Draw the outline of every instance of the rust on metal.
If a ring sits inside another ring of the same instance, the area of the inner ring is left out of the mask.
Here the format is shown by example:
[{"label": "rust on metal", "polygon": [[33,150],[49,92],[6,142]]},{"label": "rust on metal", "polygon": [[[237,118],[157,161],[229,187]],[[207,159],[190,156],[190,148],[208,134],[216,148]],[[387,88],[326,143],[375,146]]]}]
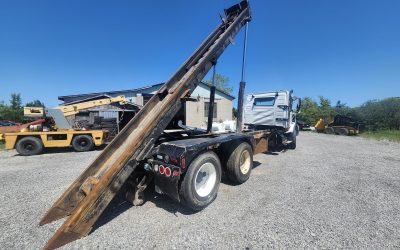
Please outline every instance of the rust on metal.
[{"label": "rust on metal", "polygon": [[262,138],[255,139],[255,141],[254,154],[263,153],[268,151],[268,138],[264,137],[260,137]]},{"label": "rust on metal", "polygon": [[84,182],[81,186],[80,189],[85,195],[88,195],[93,188],[99,181],[98,179],[92,176],[89,176]]}]

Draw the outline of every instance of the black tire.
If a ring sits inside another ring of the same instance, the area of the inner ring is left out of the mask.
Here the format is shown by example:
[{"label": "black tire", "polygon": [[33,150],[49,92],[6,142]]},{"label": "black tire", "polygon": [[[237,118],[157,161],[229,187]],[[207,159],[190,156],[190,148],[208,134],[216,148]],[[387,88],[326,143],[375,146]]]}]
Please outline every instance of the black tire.
[{"label": "black tire", "polygon": [[[196,211],[202,210],[215,200],[217,196],[218,191],[221,179],[221,164],[219,159],[217,155],[213,152],[209,151],[202,154],[195,158],[188,168],[187,172],[181,184],[179,193],[181,202],[190,208]],[[200,191],[199,187],[197,192],[196,187],[196,182],[201,186],[201,182],[206,175],[207,177],[206,182],[202,184],[205,186],[210,185],[211,189],[208,193],[207,188]],[[205,168],[209,168],[215,171],[214,175],[208,175],[203,172],[199,172]],[[207,184],[207,181],[211,181],[211,182]],[[201,176],[197,174],[204,174]],[[207,192],[201,192],[206,190]]]},{"label": "black tire", "polygon": [[331,127],[326,127],[328,128],[324,128],[326,129],[324,130],[326,134],[335,134],[335,130]]},{"label": "black tire", "polygon": [[232,150],[230,155],[226,164],[227,177],[233,182],[237,184],[241,184],[245,182],[249,179],[253,165],[253,154],[251,146],[247,142],[243,142],[237,146],[234,150]]},{"label": "black tire", "polygon": [[339,130],[338,128],[338,133],[339,135],[348,136],[349,134],[349,130],[346,128],[340,128]]},{"label": "black tire", "polygon": [[288,144],[287,147],[288,149],[292,149],[292,150],[296,149],[297,143],[297,137],[295,133],[297,132],[294,132],[290,134],[289,139],[292,142]]},{"label": "black tire", "polygon": [[78,135],[74,137],[71,144],[72,144],[73,149],[78,152],[81,152],[93,150],[94,146],[94,142],[92,137],[88,135]]},{"label": "black tire", "polygon": [[18,140],[18,142],[16,144],[16,149],[19,154],[25,156],[36,155],[40,154],[43,150],[43,145],[42,140],[36,137],[28,136],[29,137],[24,137]]}]

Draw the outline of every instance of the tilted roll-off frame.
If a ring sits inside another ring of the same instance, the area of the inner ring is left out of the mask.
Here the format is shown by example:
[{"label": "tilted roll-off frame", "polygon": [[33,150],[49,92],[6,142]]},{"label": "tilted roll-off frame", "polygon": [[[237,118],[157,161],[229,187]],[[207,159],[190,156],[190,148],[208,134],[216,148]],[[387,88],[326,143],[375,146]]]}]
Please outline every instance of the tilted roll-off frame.
[{"label": "tilted roll-off frame", "polygon": [[64,217],[69,216],[65,222],[48,242],[45,249],[53,249],[85,236],[91,231],[93,225],[128,178],[151,154],[156,142],[162,134],[165,128],[181,107],[183,98],[187,97],[197,84],[204,77],[238,32],[251,18],[250,8],[247,1],[243,1],[225,10],[225,16],[220,24],[206,39],[201,45],[158,92],[150,100],[143,108],[126,126],[91,164],[72,184],[54,204],[39,223],[42,225]]}]

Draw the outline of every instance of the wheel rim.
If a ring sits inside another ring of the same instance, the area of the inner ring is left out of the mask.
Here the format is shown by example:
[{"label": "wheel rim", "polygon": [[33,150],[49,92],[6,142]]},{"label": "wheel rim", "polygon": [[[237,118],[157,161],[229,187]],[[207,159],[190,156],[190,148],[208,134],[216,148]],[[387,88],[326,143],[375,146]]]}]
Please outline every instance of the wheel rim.
[{"label": "wheel rim", "polygon": [[34,150],[34,148],[35,148],[33,143],[25,143],[24,148],[25,150],[30,151]]},{"label": "wheel rim", "polygon": [[242,174],[247,174],[249,172],[251,164],[251,159],[250,154],[248,150],[244,150],[241,154],[239,162],[240,166],[240,170]]},{"label": "wheel rim", "polygon": [[201,197],[204,197],[210,194],[215,186],[217,177],[216,176],[216,171],[215,166],[211,163],[207,162],[202,165],[197,172],[195,178],[195,190],[197,194]]},{"label": "wheel rim", "polygon": [[79,145],[82,147],[86,147],[88,145],[88,141],[86,139],[82,139],[79,141]]},{"label": "wheel rim", "polygon": [[240,163],[240,172],[242,172],[242,174],[247,174],[249,172],[251,164],[251,160],[249,151],[245,150],[244,150],[240,156],[239,165]]}]

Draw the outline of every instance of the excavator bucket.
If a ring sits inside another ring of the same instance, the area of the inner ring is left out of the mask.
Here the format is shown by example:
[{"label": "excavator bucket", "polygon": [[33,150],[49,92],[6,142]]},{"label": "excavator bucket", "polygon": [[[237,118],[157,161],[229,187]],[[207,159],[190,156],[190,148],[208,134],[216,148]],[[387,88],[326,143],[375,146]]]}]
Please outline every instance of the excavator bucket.
[{"label": "excavator bucket", "polygon": [[90,165],[72,184],[52,206],[39,223],[43,225],[64,217],[69,216],[64,223],[47,243],[44,249],[54,249],[85,236],[91,231],[94,224],[124,183],[136,168],[141,167],[140,163],[149,157],[157,139],[181,107],[181,99],[193,91],[199,81],[203,79],[209,70],[242,27],[251,19],[250,9],[247,1],[243,1],[225,10],[225,17],[222,22],[205,40],[201,45],[169,80],[161,88]]}]

